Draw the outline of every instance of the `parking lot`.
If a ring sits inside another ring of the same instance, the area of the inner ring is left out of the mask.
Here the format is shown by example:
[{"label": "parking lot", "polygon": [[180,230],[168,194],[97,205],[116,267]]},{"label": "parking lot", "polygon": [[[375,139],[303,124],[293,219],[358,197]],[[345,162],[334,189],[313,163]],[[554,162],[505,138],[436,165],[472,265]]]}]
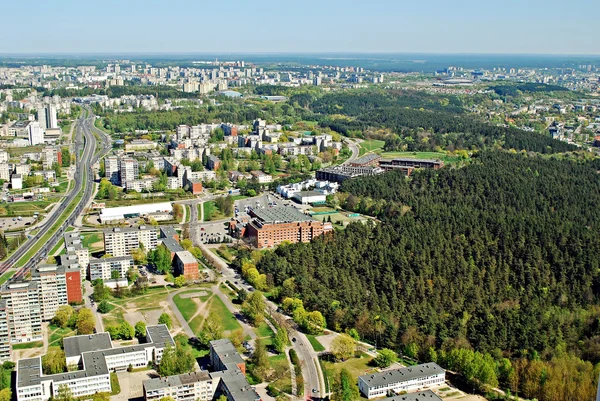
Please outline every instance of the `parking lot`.
[{"label": "parking lot", "polygon": [[15,229],[29,226],[34,224],[37,218],[33,217],[22,217],[20,221],[18,217],[12,218],[0,218],[0,229],[2,230]]},{"label": "parking lot", "polygon": [[190,225],[190,235],[193,243],[208,243],[210,240],[215,241],[221,241],[225,237],[229,237],[227,228],[226,227],[226,223],[201,223],[197,224]]}]

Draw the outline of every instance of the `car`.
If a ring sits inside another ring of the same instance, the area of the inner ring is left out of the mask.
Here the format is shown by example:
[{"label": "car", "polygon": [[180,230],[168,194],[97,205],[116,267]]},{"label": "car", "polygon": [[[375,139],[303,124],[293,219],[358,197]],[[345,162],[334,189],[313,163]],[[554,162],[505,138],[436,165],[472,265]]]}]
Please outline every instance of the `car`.
[{"label": "car", "polygon": [[317,393],[318,390],[314,388],[312,389],[312,393]]},{"label": "car", "polygon": [[295,337],[293,337],[292,340],[292,342],[296,343],[295,342],[297,341]]}]

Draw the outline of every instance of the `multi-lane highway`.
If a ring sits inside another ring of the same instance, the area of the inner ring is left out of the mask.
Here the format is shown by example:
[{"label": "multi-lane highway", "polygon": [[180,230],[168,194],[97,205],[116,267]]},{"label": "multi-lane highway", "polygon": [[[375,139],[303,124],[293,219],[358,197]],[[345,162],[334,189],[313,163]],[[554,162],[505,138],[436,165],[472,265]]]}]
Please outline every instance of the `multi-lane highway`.
[{"label": "multi-lane highway", "polygon": [[[89,109],[84,109],[81,117],[76,122],[76,138],[73,152],[77,157],[74,178],[75,183],[72,189],[52,215],[48,216],[46,221],[40,226],[37,234],[29,239],[5,261],[0,270],[0,274],[12,268],[30,249],[43,240],[44,242],[38,251],[28,259],[13,277],[15,278],[22,277],[34,266],[43,260],[60,239],[66,230],[75,220],[92,197],[94,190],[94,173],[91,167],[99,158],[110,150],[111,145],[110,138],[94,127],[94,117]],[[46,235],[60,219],[64,221],[48,240]],[[102,148],[96,153],[96,139],[92,131],[97,133],[102,139]],[[62,214],[74,203],[74,208],[66,217]]]}]

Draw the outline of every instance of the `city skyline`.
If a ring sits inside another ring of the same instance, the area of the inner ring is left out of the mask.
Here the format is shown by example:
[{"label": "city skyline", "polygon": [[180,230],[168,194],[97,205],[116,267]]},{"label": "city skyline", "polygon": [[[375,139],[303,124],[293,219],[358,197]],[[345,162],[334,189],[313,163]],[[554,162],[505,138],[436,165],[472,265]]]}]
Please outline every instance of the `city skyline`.
[{"label": "city skyline", "polygon": [[[182,0],[171,3],[171,7],[135,0],[123,4],[110,0],[101,5],[76,3],[70,0],[63,0],[60,6],[33,1],[28,29],[23,30],[20,19],[6,20],[1,40],[0,54],[50,54],[151,53],[155,54],[236,53],[330,53],[513,54],[567,54],[600,55],[600,44],[593,38],[594,17],[600,10],[600,4],[587,4],[582,0],[569,3],[535,0],[522,5],[512,0],[500,7],[468,0],[450,5],[439,0],[421,4],[403,4],[382,0],[376,0],[367,7],[360,8],[337,0],[323,4],[310,0],[297,5],[282,5],[270,0],[249,4],[234,1],[226,9],[214,4],[199,4]],[[6,15],[18,15],[21,11],[16,4],[6,4]],[[552,26],[569,26],[559,32]]]}]

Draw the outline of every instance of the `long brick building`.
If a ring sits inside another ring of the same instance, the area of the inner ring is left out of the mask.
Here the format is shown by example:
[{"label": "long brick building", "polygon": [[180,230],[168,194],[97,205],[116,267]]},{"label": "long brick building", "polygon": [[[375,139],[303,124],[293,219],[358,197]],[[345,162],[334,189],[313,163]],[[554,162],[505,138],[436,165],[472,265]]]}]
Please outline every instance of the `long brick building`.
[{"label": "long brick building", "polygon": [[308,242],[324,233],[332,230],[331,223],[325,223],[315,220],[292,207],[279,206],[275,207],[252,210],[250,214],[253,218],[248,224],[245,231],[245,236],[249,238],[254,246],[261,248],[277,246],[284,241],[288,241],[292,243],[303,242]]}]

